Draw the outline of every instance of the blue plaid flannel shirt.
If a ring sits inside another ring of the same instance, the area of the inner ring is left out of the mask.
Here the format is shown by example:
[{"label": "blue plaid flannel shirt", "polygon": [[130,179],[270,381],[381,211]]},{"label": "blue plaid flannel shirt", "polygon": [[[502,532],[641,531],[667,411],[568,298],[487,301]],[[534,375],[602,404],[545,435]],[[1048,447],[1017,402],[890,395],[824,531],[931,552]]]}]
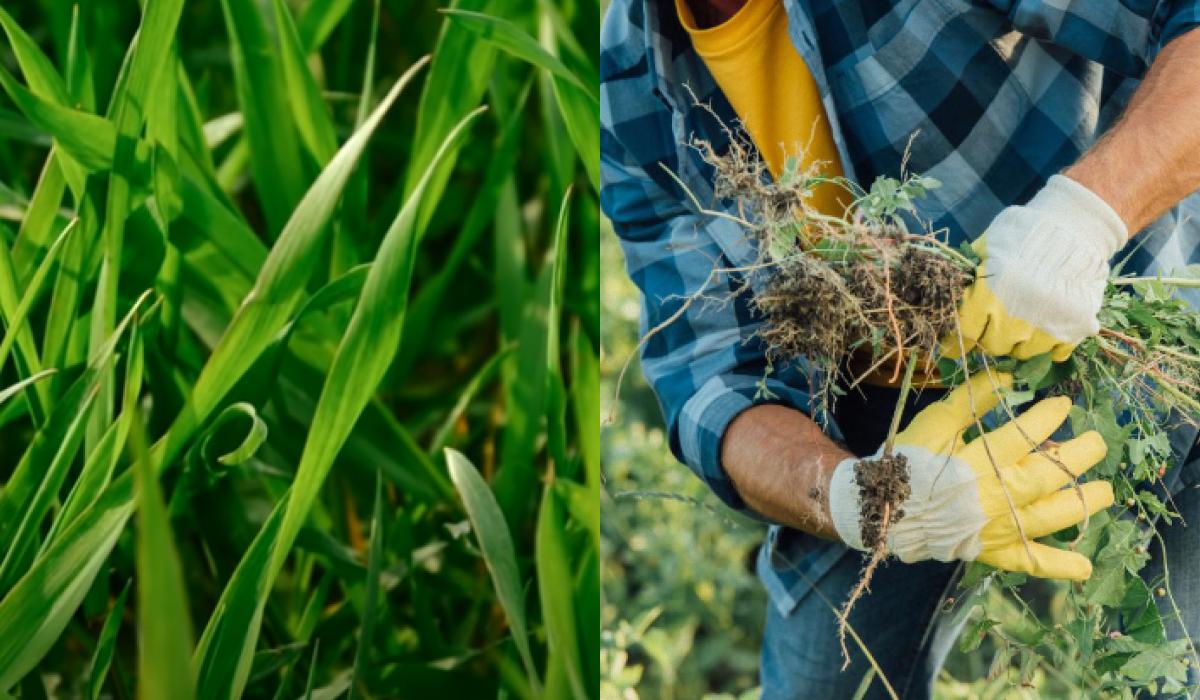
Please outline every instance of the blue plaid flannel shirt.
[{"label": "blue plaid flannel shirt", "polygon": [[[1070,164],[1115,120],[1160,47],[1200,23],[1200,0],[785,0],[790,38],[816,78],[846,174],[866,186],[878,176],[897,176],[909,136],[917,132],[908,167],[944,183],[917,207],[920,218],[948,231],[952,244],[977,237],[1004,206],[1027,201],[1050,176]],[[764,381],[766,361],[746,294],[731,295],[744,282],[757,289],[762,279],[728,274],[709,281],[713,267],[745,267],[756,254],[735,223],[701,214],[666,170],[673,172],[703,202],[713,202],[710,170],[687,144],[695,137],[707,140],[719,149],[728,141],[718,122],[734,123],[737,118],[680,26],[671,0],[612,0],[601,34],[601,203],[622,243],[629,274],[643,293],[642,333],[680,314],[648,339],[641,352],[642,368],[660,402],[674,455],[697,473],[723,501],[735,509],[748,510],[719,463],[720,440],[730,420],[747,408],[764,400],[811,412],[806,366],[777,367]],[[1121,254],[1127,269],[1145,274],[1168,273],[1200,259],[1200,196],[1191,196],[1154,223]],[[781,529],[773,525],[759,560],[759,573],[776,605],[786,614],[846,549],[808,537],[783,567],[772,564]],[[683,300],[709,282],[710,303],[693,303],[681,312]]]}]

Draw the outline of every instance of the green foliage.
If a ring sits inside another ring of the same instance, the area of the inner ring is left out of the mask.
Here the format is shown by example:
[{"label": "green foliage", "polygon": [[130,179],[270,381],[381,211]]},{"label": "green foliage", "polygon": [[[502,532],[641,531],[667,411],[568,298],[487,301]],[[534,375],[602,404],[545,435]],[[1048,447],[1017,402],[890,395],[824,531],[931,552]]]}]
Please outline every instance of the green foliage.
[{"label": "green foliage", "polygon": [[601,531],[603,566],[602,696],[608,700],[675,698],[702,698],[708,692],[738,695],[754,690],[766,597],[748,562],[765,532],[761,526],[732,514],[684,467],[675,462],[668,449],[655,399],[636,368],[630,368],[617,406],[611,404],[617,372],[637,341],[638,301],[636,289],[626,275],[614,235],[606,231],[602,247],[603,319],[602,414],[616,417],[600,434],[606,480]]},{"label": "green foliage", "polygon": [[[597,348],[599,336],[595,127],[597,4],[520,6],[482,0],[454,1],[454,20],[437,8],[362,1],[121,0],[58,11],[53,3],[7,2],[0,14],[0,630],[0,695],[175,698],[428,696],[595,697],[597,693],[599,483]],[[507,546],[496,545],[494,523],[506,526]]]}]

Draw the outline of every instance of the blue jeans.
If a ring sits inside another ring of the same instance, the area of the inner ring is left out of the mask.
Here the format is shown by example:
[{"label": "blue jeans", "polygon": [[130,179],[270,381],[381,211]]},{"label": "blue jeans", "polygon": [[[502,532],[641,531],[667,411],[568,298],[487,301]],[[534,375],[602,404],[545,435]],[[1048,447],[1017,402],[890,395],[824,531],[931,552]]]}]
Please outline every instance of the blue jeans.
[{"label": "blue jeans", "polygon": [[[760,565],[797,570],[795,564],[818,555],[836,557],[831,566],[820,569],[804,593],[769,603],[761,662],[762,700],[850,700],[872,668],[853,639],[846,638],[851,664],[843,672],[836,618],[830,606],[841,606],[858,580],[866,558],[861,554],[793,530],[782,530],[771,544]],[[909,699],[930,698],[936,676],[966,621],[961,602],[968,592],[956,589],[963,565],[933,561],[908,564],[890,560],[876,569],[869,592],[856,603],[849,620],[899,697]],[[1175,508],[1184,517],[1169,526],[1159,525],[1171,576],[1170,587],[1181,614],[1183,627],[1162,604],[1168,636],[1182,639],[1185,626],[1192,638],[1200,641],[1200,518],[1200,450],[1191,449],[1194,433],[1186,433],[1174,447],[1187,457],[1183,466],[1167,477]],[[868,427],[858,433],[845,435],[847,444],[855,454],[871,454],[882,437]],[[1152,558],[1141,574],[1152,587],[1162,582],[1164,551],[1155,542],[1150,549]],[[880,680],[874,677],[864,697],[869,699],[890,697]],[[847,407],[849,411],[862,411],[869,395]],[[844,434],[854,416],[842,415],[838,419]],[[841,548],[841,555],[826,550],[831,547]],[[928,396],[911,410],[928,403]]]}]

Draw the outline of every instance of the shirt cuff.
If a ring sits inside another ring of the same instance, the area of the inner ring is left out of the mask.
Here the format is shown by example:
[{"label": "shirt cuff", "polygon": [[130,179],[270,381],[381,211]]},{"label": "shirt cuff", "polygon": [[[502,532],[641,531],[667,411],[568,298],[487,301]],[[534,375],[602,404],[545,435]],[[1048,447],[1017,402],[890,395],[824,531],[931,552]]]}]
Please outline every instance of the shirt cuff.
[{"label": "shirt cuff", "polygon": [[763,378],[762,374],[726,374],[712,377],[685,403],[678,420],[677,428],[681,458],[709,487],[728,506],[754,518],[766,521],[763,517],[753,512],[737,492],[736,488],[721,464],[720,456],[722,439],[730,423],[745,410],[753,406],[767,404],[785,405],[811,415],[813,407],[811,394],[777,379]]},{"label": "shirt cuff", "polygon": [[1164,47],[1174,39],[1200,26],[1200,2],[1190,0],[1186,2],[1163,3],[1171,8],[1161,29],[1159,34],[1158,47]]}]

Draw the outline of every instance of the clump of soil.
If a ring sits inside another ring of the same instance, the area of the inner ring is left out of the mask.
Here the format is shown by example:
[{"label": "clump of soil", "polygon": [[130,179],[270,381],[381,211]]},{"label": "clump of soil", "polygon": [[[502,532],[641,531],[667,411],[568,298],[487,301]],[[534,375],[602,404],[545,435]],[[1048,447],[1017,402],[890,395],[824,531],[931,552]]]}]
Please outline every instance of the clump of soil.
[{"label": "clump of soil", "polygon": [[904,513],[902,506],[911,493],[908,459],[902,454],[885,454],[879,458],[859,460],[854,466],[855,480],[860,489],[861,507],[861,534],[864,545],[873,551],[883,545],[886,534],[886,529],[903,517]]},{"label": "clump of soil", "polygon": [[[760,260],[754,268],[767,274],[751,304],[763,320],[759,333],[771,361],[805,360],[822,373],[825,386],[813,387],[828,405],[835,393],[831,386],[842,381],[848,385],[860,377],[841,376],[851,353],[869,355],[872,365],[894,358],[897,377],[906,349],[921,348],[931,355],[940,338],[953,332],[958,301],[973,278],[973,264],[930,233],[909,233],[898,211],[911,208],[912,193],[925,186],[894,179],[867,193],[845,180],[833,180],[821,174],[822,163],[813,163],[807,172],[787,171],[778,178],[771,176],[756,149],[737,131],[729,131],[729,147],[720,155],[703,140],[692,144],[714,169],[714,196],[735,205],[747,233],[758,245]],[[842,186],[849,207],[842,218],[818,211],[810,204],[815,187]]]}]

